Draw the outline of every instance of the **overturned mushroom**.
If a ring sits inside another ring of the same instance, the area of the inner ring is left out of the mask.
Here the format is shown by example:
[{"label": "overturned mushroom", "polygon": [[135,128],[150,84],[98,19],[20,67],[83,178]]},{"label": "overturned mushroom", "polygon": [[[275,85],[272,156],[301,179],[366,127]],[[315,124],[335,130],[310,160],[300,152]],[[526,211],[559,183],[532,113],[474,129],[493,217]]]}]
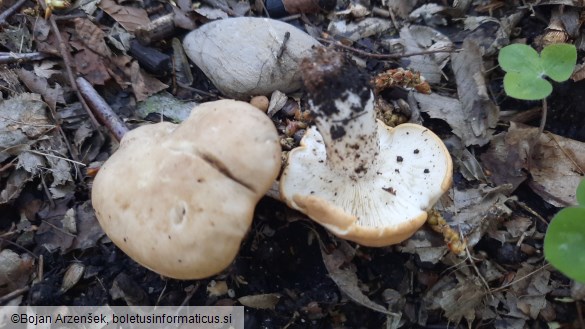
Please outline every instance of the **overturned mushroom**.
[{"label": "overturned mushroom", "polygon": [[270,187],[280,169],[280,148],[275,127],[265,114],[245,102],[223,100],[203,104],[195,108],[188,119],[179,125],[164,122],[140,127],[126,134],[122,140],[119,148],[103,165],[93,183],[92,202],[101,226],[115,244],[137,262],[156,272],[172,278],[193,279],[208,277],[225,269],[235,257],[252,220],[255,205]]},{"label": "overturned mushroom", "polygon": [[368,246],[383,246],[398,243],[410,237],[426,220],[427,212],[450,186],[452,178],[452,164],[450,156],[442,141],[430,130],[420,125],[406,124],[391,128],[376,120],[373,105],[374,97],[363,74],[341,54],[320,48],[313,57],[302,63],[303,79],[310,98],[310,105],[318,130],[314,127],[310,128],[301,141],[301,146],[289,153],[287,165],[281,178],[280,193],[289,206],[306,214],[338,236]]}]

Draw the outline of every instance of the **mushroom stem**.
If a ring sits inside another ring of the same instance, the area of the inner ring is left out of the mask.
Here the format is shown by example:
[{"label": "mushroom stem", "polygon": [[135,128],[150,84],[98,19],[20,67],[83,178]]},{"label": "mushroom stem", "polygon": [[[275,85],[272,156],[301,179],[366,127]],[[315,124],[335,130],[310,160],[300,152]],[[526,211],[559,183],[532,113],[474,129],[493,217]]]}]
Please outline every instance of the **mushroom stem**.
[{"label": "mushroom stem", "polygon": [[343,54],[323,48],[318,48],[313,57],[304,60],[301,67],[304,82],[310,97],[309,104],[317,126],[326,146],[327,158],[327,165],[336,171],[348,173],[353,181],[375,174],[374,169],[377,164],[377,157],[379,153],[379,139],[373,103],[374,99],[367,77],[353,65],[347,65],[348,60]]}]

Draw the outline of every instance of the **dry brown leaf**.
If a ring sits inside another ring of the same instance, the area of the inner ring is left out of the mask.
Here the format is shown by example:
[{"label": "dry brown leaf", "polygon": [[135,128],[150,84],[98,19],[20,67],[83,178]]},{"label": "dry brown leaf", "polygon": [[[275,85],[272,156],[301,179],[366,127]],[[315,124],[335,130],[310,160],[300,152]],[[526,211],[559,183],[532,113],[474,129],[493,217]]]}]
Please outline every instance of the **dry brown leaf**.
[{"label": "dry brown leaf", "polygon": [[5,249],[0,252],[0,297],[26,285],[30,277],[33,272],[34,260],[26,253],[20,256],[11,250],[9,249]]},{"label": "dry brown leaf", "polygon": [[36,76],[33,72],[23,69],[19,69],[17,72],[18,76],[22,82],[26,85],[29,90],[35,93],[41,94],[41,95],[47,104],[52,110],[56,110],[56,104],[59,103],[64,104],[65,102],[63,96],[63,89],[59,84],[55,83],[55,87],[51,88],[46,78]]},{"label": "dry brown leaf", "polygon": [[[409,53],[438,50],[448,50],[453,48],[453,44],[448,37],[438,31],[426,26],[413,25],[401,28],[399,39],[390,39],[382,40],[382,43],[393,51],[400,51],[405,53]],[[422,76],[431,84],[439,83],[443,75],[442,70],[446,64],[450,56],[449,52],[440,52],[428,54],[408,57],[402,61],[403,66],[421,73]]]},{"label": "dry brown leaf", "polygon": [[226,281],[223,280],[219,281],[211,280],[207,286],[207,290],[208,296],[213,297],[218,297],[227,294],[229,289]]},{"label": "dry brown leaf", "polygon": [[524,314],[532,319],[536,319],[541,311],[545,308],[547,303],[545,295],[554,289],[549,283],[550,277],[550,271],[524,263],[523,263],[521,268],[517,272],[515,277],[516,282],[512,287],[512,291],[515,295],[517,299],[516,304],[517,308]]},{"label": "dry brown leaf", "polygon": [[485,184],[481,184],[478,188],[471,188],[463,190],[456,188],[450,189],[448,196],[454,201],[449,206],[443,203],[444,207],[443,211],[448,214],[449,224],[464,235],[470,248],[476,244],[490,227],[496,225],[513,212],[506,206],[505,202],[509,199],[508,195],[512,192],[511,185],[503,185],[492,188]]},{"label": "dry brown leaf", "polygon": [[104,62],[102,57],[96,53],[88,49],[85,49],[78,52],[74,55],[74,59],[77,68],[77,72],[81,74],[93,85],[104,85],[106,81],[110,79],[107,66]]},{"label": "dry brown leaf", "polygon": [[439,95],[434,93],[429,95],[420,93],[410,93],[408,97],[409,106],[414,109],[427,113],[433,118],[441,119],[447,122],[455,135],[457,135],[466,146],[475,145],[482,146],[490,142],[490,136],[477,136],[469,126],[460,102],[454,98]]},{"label": "dry brown leaf", "polygon": [[530,187],[546,201],[555,206],[560,207],[577,204],[576,197],[576,189],[585,174],[585,143],[566,138],[549,133],[541,135],[537,146],[533,155],[533,161],[529,170],[533,178],[529,183]]},{"label": "dry brown leaf", "polygon": [[[525,171],[530,172],[532,178],[529,182],[530,187],[547,202],[555,206],[560,207],[571,205],[576,205],[576,189],[585,171],[585,143],[573,140],[549,133],[541,134],[538,142],[530,153],[530,146],[538,132],[538,128],[528,126],[512,122],[508,132],[495,136],[490,147],[481,157],[483,164],[492,174],[492,181],[497,184],[510,183],[516,187],[528,177]],[[528,161],[528,154],[532,154],[532,159]]]},{"label": "dry brown leaf", "polygon": [[441,235],[425,226],[417,231],[413,236],[397,247],[399,251],[418,255],[421,262],[427,262],[433,264],[435,264],[441,260],[445,254],[449,251]]},{"label": "dry brown leaf", "polygon": [[458,94],[466,124],[466,128],[471,130],[478,139],[488,139],[491,135],[490,128],[494,128],[499,118],[499,109],[491,100],[487,91],[485,75],[482,55],[480,49],[476,43],[469,39],[465,39],[461,52],[452,55],[452,67],[455,74]]},{"label": "dry brown leaf", "polygon": [[534,223],[528,218],[519,216],[517,217],[505,222],[504,225],[509,233],[513,238],[517,238],[524,234],[527,234],[529,228]]},{"label": "dry brown leaf", "polygon": [[146,99],[151,95],[163,90],[168,87],[166,84],[164,84],[157,79],[149,75],[140,69],[138,62],[134,61],[131,65],[131,78],[133,90],[137,101],[142,101]]},{"label": "dry brown leaf", "polygon": [[425,293],[424,298],[428,308],[432,310],[439,309],[443,310],[445,316],[452,322],[458,323],[464,318],[471,322],[475,319],[476,313],[476,309],[484,309],[485,288],[479,282],[479,278],[460,275],[455,275],[458,277],[449,276],[445,275],[430,289]]},{"label": "dry brown leaf", "polygon": [[351,266],[344,266],[344,268],[340,268],[350,257],[348,254],[348,249],[354,250],[350,247],[348,243],[344,241],[340,241],[342,247],[335,249],[329,254],[325,251],[322,245],[321,248],[321,252],[324,263],[329,275],[343,293],[353,301],[358,304],[384,314],[391,315],[395,315],[387,310],[386,308],[372,301],[363,293],[359,287],[358,277],[355,272],[355,267]]},{"label": "dry brown leaf", "polygon": [[5,204],[16,199],[24,188],[25,184],[33,179],[33,177],[26,170],[22,169],[16,169],[11,172],[6,182],[4,188],[0,192],[0,204]]},{"label": "dry brown leaf", "polygon": [[112,52],[105,42],[106,35],[99,27],[94,24],[88,19],[77,18],[74,20],[75,24],[75,29],[77,36],[86,47],[94,52],[99,55],[107,58],[112,56]]},{"label": "dry brown leaf", "polygon": [[122,6],[117,4],[112,0],[101,0],[99,6],[103,10],[108,14],[121,25],[129,32],[134,32],[139,26],[145,26],[151,22],[145,9],[141,8],[126,6]]},{"label": "dry brown leaf", "polygon": [[4,161],[11,156],[17,156],[22,152],[29,149],[32,144],[36,143],[37,139],[55,127],[49,123],[47,116],[46,106],[39,94],[23,93],[2,101],[0,101],[0,161]]},{"label": "dry brown leaf", "polygon": [[83,250],[94,247],[97,243],[97,241],[105,235],[98,222],[90,201],[87,201],[76,207],[76,223],[77,233],[70,250]]},{"label": "dry brown leaf", "polygon": [[485,153],[480,156],[483,166],[491,173],[490,178],[493,183],[497,185],[506,184],[512,184],[514,190],[528,177],[524,170],[527,166],[528,156],[530,152],[530,143],[536,137],[537,130],[516,129],[517,127],[513,122],[508,132],[496,135],[492,140],[489,148]]}]

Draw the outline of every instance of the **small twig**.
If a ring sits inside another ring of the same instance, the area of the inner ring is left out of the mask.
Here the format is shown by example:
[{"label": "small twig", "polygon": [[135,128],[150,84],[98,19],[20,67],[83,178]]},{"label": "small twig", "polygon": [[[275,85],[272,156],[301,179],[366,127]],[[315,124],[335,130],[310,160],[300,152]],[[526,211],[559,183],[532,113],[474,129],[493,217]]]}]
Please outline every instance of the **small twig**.
[{"label": "small twig", "polygon": [[540,215],[535,211],[528,206],[522,202],[518,201],[515,201],[515,204],[519,205],[522,208],[537,218],[541,221],[546,225],[550,224],[546,221],[546,219]]},{"label": "small twig", "polygon": [[51,223],[46,220],[43,220],[43,224],[44,223],[48,225],[54,229],[66,235],[74,238],[77,237],[76,235],[68,232],[65,229],[57,227],[57,226]]},{"label": "small twig", "polygon": [[197,291],[200,285],[200,282],[197,282],[194,286],[190,286],[185,289],[185,290],[187,293],[183,301],[180,306],[190,305],[189,304],[189,302],[190,300]]},{"label": "small twig", "polygon": [[49,189],[44,178],[44,175],[40,175],[41,177],[41,184],[42,184],[45,195],[50,204],[51,209],[54,209],[56,206]]},{"label": "small twig", "polygon": [[[474,260],[469,250],[469,247],[466,243],[465,248],[465,249],[469,262],[473,268],[477,275],[485,286],[489,293],[490,287],[488,283],[479,270],[475,264]],[[465,239],[460,229],[459,231],[461,239]]]},{"label": "small twig", "polygon": [[15,164],[18,159],[19,158],[15,158],[10,161],[10,162],[6,164],[1,167],[0,168],[0,173],[4,172],[5,171],[10,169],[15,166]]},{"label": "small twig", "polygon": [[44,277],[44,256],[41,254],[38,259],[37,276],[36,280],[33,280],[33,283],[37,283],[42,282],[42,281]]},{"label": "small twig", "polygon": [[65,161],[70,162],[74,164],[82,166],[86,166],[84,163],[66,158],[61,156],[57,156],[49,153],[45,153],[34,150],[24,150],[27,152],[47,157],[51,157],[59,159]]},{"label": "small twig", "polygon": [[291,21],[297,19],[298,19],[302,16],[299,14],[294,14],[292,15],[280,18],[278,19],[281,21],[286,22]]},{"label": "small twig", "polygon": [[49,57],[49,55],[44,53],[37,52],[27,53],[0,52],[0,64],[22,63],[23,62],[38,61]]},{"label": "small twig", "polygon": [[211,93],[198,89],[192,87],[184,84],[180,82],[177,82],[177,85],[183,88],[201,95],[216,98],[221,99],[223,98],[215,94]]},{"label": "small twig", "polygon": [[284,35],[282,43],[276,57],[279,61],[286,49],[287,43],[290,37],[290,32],[287,31]]},{"label": "small twig", "polygon": [[18,244],[8,239],[0,237],[0,241],[4,242],[13,246],[31,255],[33,258],[38,259],[38,258],[33,252]]},{"label": "small twig", "polygon": [[[99,129],[99,124],[97,120],[89,108],[78,89],[73,70],[73,66],[72,61],[70,57],[71,55],[68,49],[67,45],[62,38],[60,31],[56,23],[55,18],[51,15],[49,18],[49,20],[52,31],[57,39],[59,46],[60,53],[65,65],[66,70],[68,79],[71,87],[76,93],[80,102],[90,118],[92,124],[95,129]],[[47,7],[45,0],[38,0],[38,1],[44,11]]]},{"label": "small twig", "polygon": [[13,291],[5,295],[0,297],[0,305],[1,305],[25,293],[31,288],[27,286]]},{"label": "small twig", "polygon": [[[80,102],[85,109],[91,120],[93,126],[97,129],[99,126],[96,119],[89,110],[87,105],[81,96],[76,85],[72,68],[73,66],[67,46],[62,38],[54,17],[52,15],[49,19],[52,32],[54,33],[58,41],[61,56],[64,62],[71,88],[76,92]],[[64,141],[69,153],[74,160],[78,161],[79,159],[77,151],[71,144],[61,126],[60,121],[55,108],[49,106],[51,114],[57,126],[57,128]],[[38,0],[38,1],[44,11],[48,8],[44,0]],[[76,173],[76,177],[81,177],[78,166],[75,166]]]},{"label": "small twig", "polygon": [[351,51],[362,56],[378,59],[398,59],[408,57],[439,53],[449,52],[450,53],[457,52],[457,50],[449,49],[440,49],[400,54],[377,54],[368,52],[352,47],[344,45],[335,40],[331,40],[322,38],[318,38],[319,41],[325,42],[337,47]]},{"label": "small twig", "polygon": [[156,305],[158,306],[164,295],[164,294],[166,291],[168,285],[168,281],[165,281],[165,284],[159,295],[155,304]]},{"label": "small twig", "polygon": [[78,90],[84,99],[85,98],[95,114],[100,120],[113,134],[118,141],[122,139],[122,138],[129,130],[124,123],[105,101],[97,92],[89,82],[80,76],[76,81],[79,89]]},{"label": "small twig", "polygon": [[546,264],[541,267],[507,284],[497,288],[495,288],[489,291],[489,293],[493,293],[504,290],[510,287],[519,282],[524,280],[545,269],[550,266],[550,264]]},{"label": "small twig", "polygon": [[6,20],[15,13],[25,4],[27,0],[20,0],[0,14],[0,26],[4,26],[8,24],[7,23]]}]

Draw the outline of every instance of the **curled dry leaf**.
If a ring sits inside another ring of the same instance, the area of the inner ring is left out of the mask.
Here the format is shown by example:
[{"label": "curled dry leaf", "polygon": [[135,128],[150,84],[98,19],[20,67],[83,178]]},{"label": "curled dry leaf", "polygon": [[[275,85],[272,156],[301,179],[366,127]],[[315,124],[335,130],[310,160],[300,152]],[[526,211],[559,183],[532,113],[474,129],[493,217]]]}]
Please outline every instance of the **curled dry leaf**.
[{"label": "curled dry leaf", "polygon": [[141,26],[144,26],[151,22],[145,9],[136,7],[124,6],[119,5],[112,0],[101,0],[98,6],[108,14],[121,25],[129,32],[133,32]]}]

